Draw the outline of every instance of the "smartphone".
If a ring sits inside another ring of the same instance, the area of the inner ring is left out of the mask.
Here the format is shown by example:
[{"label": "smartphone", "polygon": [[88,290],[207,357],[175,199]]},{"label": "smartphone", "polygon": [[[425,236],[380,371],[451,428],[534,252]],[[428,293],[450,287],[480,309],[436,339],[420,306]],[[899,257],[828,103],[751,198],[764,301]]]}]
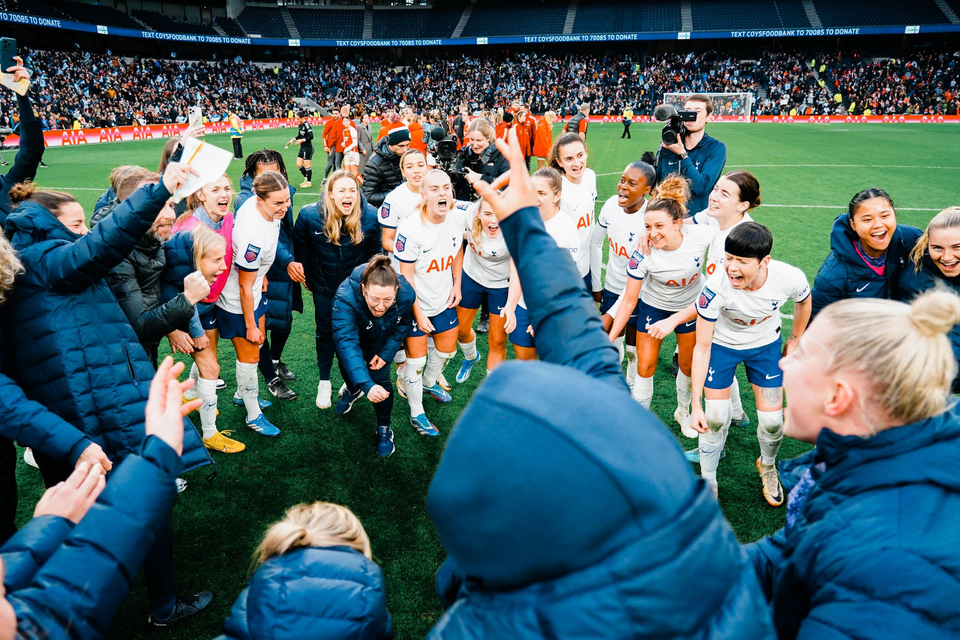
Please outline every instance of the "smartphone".
[{"label": "smartphone", "polygon": [[188,123],[190,127],[202,123],[202,116],[201,107],[195,106],[190,108],[189,113],[189,121]]},{"label": "smartphone", "polygon": [[17,43],[15,39],[4,37],[0,39],[0,71],[6,73],[9,68],[18,65],[14,58],[17,54]]}]

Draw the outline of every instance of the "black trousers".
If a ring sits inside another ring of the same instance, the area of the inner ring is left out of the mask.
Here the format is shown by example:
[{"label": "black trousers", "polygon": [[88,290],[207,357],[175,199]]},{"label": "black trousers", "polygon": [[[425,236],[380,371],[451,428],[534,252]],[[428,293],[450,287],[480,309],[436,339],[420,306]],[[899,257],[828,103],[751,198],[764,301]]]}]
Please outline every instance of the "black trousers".
[{"label": "black trousers", "polygon": [[632,139],[630,132],[630,128],[631,122],[623,122],[624,131],[621,136],[622,140],[625,136],[628,139]]},{"label": "black trousers", "polygon": [[[390,394],[387,399],[378,403],[372,403],[376,416],[378,426],[390,426],[392,410],[395,395],[390,376],[391,362],[387,362],[387,364],[378,370],[368,370],[369,373],[374,383],[381,386]],[[342,377],[347,383],[348,393],[355,393],[358,389],[348,382],[348,377],[340,360],[338,358],[338,363]],[[368,362],[374,358],[372,354],[368,359],[365,353],[364,357]]]},{"label": "black trousers", "polygon": [[242,138],[232,138],[233,147],[234,151],[234,159],[243,159],[242,144]]}]

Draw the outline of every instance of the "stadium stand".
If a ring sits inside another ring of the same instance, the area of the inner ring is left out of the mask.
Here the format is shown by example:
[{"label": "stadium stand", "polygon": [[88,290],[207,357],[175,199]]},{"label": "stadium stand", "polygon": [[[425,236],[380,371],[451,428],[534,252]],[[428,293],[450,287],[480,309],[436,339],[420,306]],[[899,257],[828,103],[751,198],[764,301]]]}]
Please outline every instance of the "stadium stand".
[{"label": "stadium stand", "polygon": [[463,37],[521,35],[541,35],[562,33],[568,9],[568,2],[549,0],[535,0],[531,2],[518,3],[514,0],[486,0],[482,3],[476,4],[462,34]]},{"label": "stadium stand", "polygon": [[329,39],[344,38],[357,39],[363,36],[364,11],[355,9],[311,9],[291,7],[289,12],[302,39]]},{"label": "stadium stand", "polygon": [[272,8],[247,5],[238,17],[238,21],[249,36],[257,35],[264,37],[289,39],[291,36],[278,9]]},{"label": "stadium stand", "polygon": [[164,14],[153,11],[134,9],[130,15],[136,18],[147,24],[156,31],[171,33],[192,33],[215,36],[219,35],[210,25],[199,23],[195,23],[179,22]]},{"label": "stadium stand", "polygon": [[66,2],[57,6],[77,21],[100,25],[121,27],[140,31],[144,28],[122,11],[112,7],[75,2]]},{"label": "stadium stand", "polygon": [[373,10],[373,37],[377,39],[404,37],[418,37],[447,38],[451,37],[463,13],[463,7],[437,7],[427,10],[399,10],[395,9]]},{"label": "stadium stand", "polygon": [[216,24],[230,37],[246,38],[247,34],[237,20],[233,18],[219,16],[214,19]]},{"label": "stadium stand", "polygon": [[814,4],[824,26],[831,27],[879,26],[888,25],[919,25],[948,23],[947,19],[934,0],[913,0],[906,2],[899,0],[874,0],[868,3],[814,0]]},{"label": "stadium stand", "polygon": [[45,2],[30,0],[20,0],[17,4],[16,10],[22,13],[38,16],[49,17],[59,19],[74,20],[74,18],[55,7]]},{"label": "stadium stand", "polygon": [[751,0],[692,0],[691,4],[693,27],[695,31],[710,30],[735,30],[783,28],[807,28],[811,26],[800,0],[771,0],[762,4]]},{"label": "stadium stand", "polygon": [[659,32],[666,31],[679,31],[681,27],[681,18],[679,4],[652,0],[641,4],[617,2],[592,2],[579,5],[573,29],[573,33]]}]

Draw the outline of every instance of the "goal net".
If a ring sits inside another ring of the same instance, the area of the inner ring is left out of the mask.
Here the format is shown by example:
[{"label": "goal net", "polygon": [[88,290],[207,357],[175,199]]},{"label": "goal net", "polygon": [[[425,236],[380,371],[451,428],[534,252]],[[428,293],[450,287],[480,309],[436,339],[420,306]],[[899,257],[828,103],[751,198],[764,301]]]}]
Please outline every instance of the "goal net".
[{"label": "goal net", "polygon": [[[745,92],[743,93],[705,93],[699,95],[705,95],[710,98],[713,106],[711,120],[716,121],[738,121],[749,122],[751,117],[754,101],[753,93]],[[686,100],[694,93],[665,93],[663,100],[664,104],[671,104],[681,111]]]}]

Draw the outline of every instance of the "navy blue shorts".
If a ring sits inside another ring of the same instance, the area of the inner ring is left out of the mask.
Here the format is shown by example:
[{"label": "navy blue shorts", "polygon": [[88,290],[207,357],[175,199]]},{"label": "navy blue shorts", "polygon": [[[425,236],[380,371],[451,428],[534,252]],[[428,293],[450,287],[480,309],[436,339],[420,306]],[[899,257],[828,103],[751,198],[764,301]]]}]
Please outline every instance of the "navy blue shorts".
[{"label": "navy blue shorts", "polygon": [[465,309],[475,310],[480,308],[485,301],[488,312],[498,315],[506,305],[508,294],[508,287],[498,288],[491,288],[485,287],[474,280],[464,271],[462,275],[461,293],[462,297],[459,306]]},{"label": "navy blue shorts", "polygon": [[587,273],[583,278],[583,284],[588,294],[592,297],[593,292],[592,287],[592,273]]},{"label": "navy blue shorts", "polygon": [[[605,314],[610,310],[620,297],[620,295],[605,289],[603,290],[599,310],[601,315]],[[636,328],[637,324],[638,312],[636,306],[628,321],[627,325]]]},{"label": "navy blue shorts", "polygon": [[[220,333],[220,337],[226,339],[232,339],[237,337],[246,338],[247,332],[243,314],[233,314],[217,306],[216,312],[217,316],[216,322]],[[265,294],[254,312],[255,321],[259,324],[259,319],[266,314],[268,302]]]},{"label": "navy blue shorts", "polygon": [[510,342],[515,346],[532,348],[535,347],[534,337],[526,331],[531,324],[531,320],[528,311],[520,305],[516,306],[515,313],[517,324],[516,328],[509,335]]},{"label": "navy blue shorts", "polygon": [[198,317],[204,331],[216,330],[218,327],[218,320],[217,307],[214,308]]},{"label": "navy blue shorts", "polygon": [[[641,299],[637,303],[636,311],[638,320],[636,326],[638,331],[647,332],[647,327],[671,316],[676,312],[662,310],[647,304]],[[674,333],[679,334],[684,334],[696,332],[696,317],[687,323],[680,323],[675,329]]]},{"label": "navy blue shorts", "polygon": [[715,343],[712,345],[708,373],[704,386],[711,389],[722,390],[731,386],[737,365],[742,362],[745,366],[748,382],[762,388],[775,388],[782,387],[783,379],[779,364],[781,357],[781,342],[779,338],[766,346],[743,350],[732,349]]},{"label": "navy blue shorts", "polygon": [[[439,334],[459,326],[458,319],[455,308],[448,308],[436,315],[429,318],[434,327],[434,331],[431,335]],[[419,329],[415,319],[413,321],[413,328],[408,337],[419,337],[427,335]]]}]

